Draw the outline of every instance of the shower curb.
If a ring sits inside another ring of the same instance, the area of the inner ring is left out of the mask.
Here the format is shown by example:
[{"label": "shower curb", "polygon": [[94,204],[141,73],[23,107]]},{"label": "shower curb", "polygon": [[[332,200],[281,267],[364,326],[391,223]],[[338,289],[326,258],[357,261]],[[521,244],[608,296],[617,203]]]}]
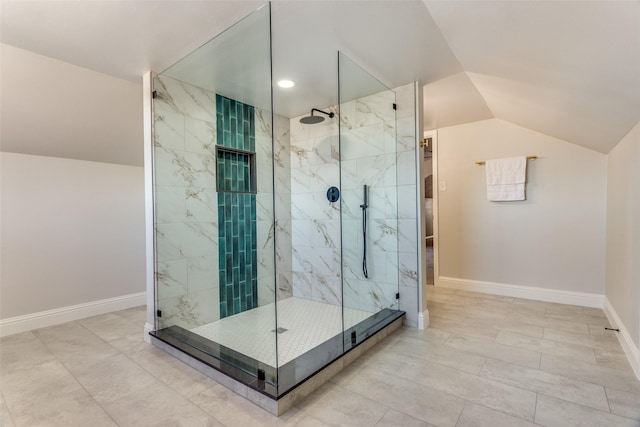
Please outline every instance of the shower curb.
[{"label": "shower curb", "polygon": [[250,401],[275,416],[280,416],[340,372],[367,351],[383,340],[402,325],[405,316],[403,315],[387,325],[309,377],[278,399],[272,398],[232,378],[220,371],[170,345],[151,335],[151,344],[164,351],[242,397]]}]

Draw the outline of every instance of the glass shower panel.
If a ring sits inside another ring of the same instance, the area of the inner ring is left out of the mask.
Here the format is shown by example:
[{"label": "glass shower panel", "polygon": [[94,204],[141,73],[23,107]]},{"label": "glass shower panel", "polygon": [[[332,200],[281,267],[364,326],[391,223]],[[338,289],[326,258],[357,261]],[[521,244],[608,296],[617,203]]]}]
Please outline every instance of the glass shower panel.
[{"label": "glass shower panel", "polygon": [[267,388],[277,385],[277,340],[275,310],[275,268],[271,88],[270,7],[268,3],[154,78],[154,162],[157,331],[188,352],[222,361],[216,365],[239,374],[266,380]]},{"label": "glass shower panel", "polygon": [[346,351],[377,330],[398,311],[398,232],[395,92],[387,87],[342,53],[339,53],[340,150],[342,246],[344,342]]}]

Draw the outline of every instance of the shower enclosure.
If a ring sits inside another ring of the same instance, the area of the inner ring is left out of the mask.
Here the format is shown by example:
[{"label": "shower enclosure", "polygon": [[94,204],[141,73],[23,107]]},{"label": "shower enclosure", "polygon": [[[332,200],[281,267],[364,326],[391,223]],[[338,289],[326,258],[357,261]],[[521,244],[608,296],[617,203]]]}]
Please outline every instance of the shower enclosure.
[{"label": "shower enclosure", "polygon": [[[300,111],[293,106],[308,102],[273,85],[272,69],[277,58],[277,46],[272,46],[271,7],[266,4],[153,79],[153,171],[155,243],[156,318],[153,342],[210,366],[264,396],[276,401],[389,325],[399,325],[403,314],[398,307],[399,289],[395,94],[340,52],[326,60],[335,62],[335,93],[323,99],[324,105],[306,104]],[[315,108],[314,120],[303,120]]]}]

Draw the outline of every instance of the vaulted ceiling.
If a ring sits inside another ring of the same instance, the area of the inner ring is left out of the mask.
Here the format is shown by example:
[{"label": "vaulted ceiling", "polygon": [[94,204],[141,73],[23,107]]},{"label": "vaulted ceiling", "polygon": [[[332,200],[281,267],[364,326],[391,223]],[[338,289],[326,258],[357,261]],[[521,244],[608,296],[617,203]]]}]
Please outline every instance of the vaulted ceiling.
[{"label": "vaulted ceiling", "polygon": [[[390,1],[281,1],[273,2],[273,30],[274,80],[289,75],[298,81],[297,96],[286,102],[286,114],[293,116],[334,101],[336,90],[336,51],[341,50],[392,88],[416,80],[424,85],[424,118],[425,130],[496,117],[606,154],[640,119],[640,1]],[[1,0],[1,42],[129,81],[139,82],[146,70],[162,71],[265,2],[258,1],[169,1],[139,0],[117,1],[39,1]]]}]

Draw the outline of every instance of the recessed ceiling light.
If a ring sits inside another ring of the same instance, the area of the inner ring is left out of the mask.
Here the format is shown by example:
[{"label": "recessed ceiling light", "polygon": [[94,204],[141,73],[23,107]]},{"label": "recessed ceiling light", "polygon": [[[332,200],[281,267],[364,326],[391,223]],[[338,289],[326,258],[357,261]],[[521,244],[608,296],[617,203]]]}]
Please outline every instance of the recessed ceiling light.
[{"label": "recessed ceiling light", "polygon": [[277,83],[279,87],[284,88],[291,88],[295,86],[295,84],[293,81],[284,79],[283,80],[279,80]]}]

